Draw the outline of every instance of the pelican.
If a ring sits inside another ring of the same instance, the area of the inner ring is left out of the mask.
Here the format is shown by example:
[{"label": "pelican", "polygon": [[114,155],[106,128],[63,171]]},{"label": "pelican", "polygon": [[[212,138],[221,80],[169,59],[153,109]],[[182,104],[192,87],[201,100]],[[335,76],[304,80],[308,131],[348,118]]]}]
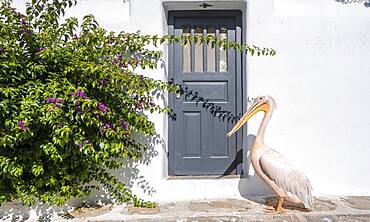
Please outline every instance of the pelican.
[{"label": "pelican", "polygon": [[264,111],[264,116],[259,128],[255,141],[250,152],[250,159],[256,173],[271,189],[278,197],[277,205],[275,209],[278,214],[285,212],[282,206],[284,201],[287,201],[299,206],[306,208],[307,210],[311,210],[313,206],[312,187],[304,172],[294,166],[283,156],[278,152],[268,147],[264,143],[264,136],[266,127],[276,106],[274,99],[270,96],[266,95],[267,96],[259,96],[254,99],[252,105],[226,136],[230,137],[248,121],[252,116],[261,111]]}]

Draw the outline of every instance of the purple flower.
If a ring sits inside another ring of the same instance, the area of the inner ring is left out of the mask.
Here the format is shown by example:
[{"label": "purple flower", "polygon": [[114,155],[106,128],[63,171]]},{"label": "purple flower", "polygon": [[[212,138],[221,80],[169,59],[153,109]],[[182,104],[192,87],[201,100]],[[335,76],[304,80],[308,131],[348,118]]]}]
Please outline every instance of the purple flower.
[{"label": "purple flower", "polygon": [[62,99],[55,98],[49,97],[46,99],[47,104],[48,103],[52,103],[56,105],[59,105],[63,103],[65,101]]},{"label": "purple flower", "polygon": [[122,128],[127,129],[128,127],[127,123],[123,120],[120,120],[120,125],[121,123]]},{"label": "purple flower", "polygon": [[113,62],[114,65],[117,65],[118,61],[117,59],[114,59]]},{"label": "purple flower", "polygon": [[40,47],[42,48],[38,48],[37,52],[38,50],[40,52],[45,50],[45,47]]},{"label": "purple flower", "polygon": [[82,113],[81,104],[81,102],[77,101],[75,104],[75,108],[78,113]]},{"label": "purple flower", "polygon": [[24,33],[30,36],[32,35],[32,31],[28,29],[24,29],[23,32]]},{"label": "purple flower", "polygon": [[92,145],[92,142],[88,140],[83,141],[85,142],[79,144],[79,147],[81,151],[82,151],[82,150],[84,146],[84,144],[88,145]]},{"label": "purple flower", "polygon": [[126,64],[122,62],[120,65],[120,68],[126,68]]},{"label": "purple flower", "polygon": [[136,60],[142,59],[141,58],[141,54],[136,54],[135,56]]},{"label": "purple flower", "polygon": [[41,4],[41,9],[43,10],[45,8],[45,4]]},{"label": "purple flower", "polygon": [[112,127],[111,126],[109,123],[103,123],[102,127],[100,131],[103,132],[104,132]]},{"label": "purple flower", "polygon": [[54,103],[55,104],[57,100],[57,98],[54,98],[48,97],[46,100],[47,103]]},{"label": "purple flower", "polygon": [[144,78],[144,76],[142,75],[140,75],[140,79],[143,80]]},{"label": "purple flower", "polygon": [[24,127],[25,126],[25,122],[23,120],[19,120],[18,125],[20,127]]},{"label": "purple flower", "polygon": [[80,90],[77,90],[75,94],[75,96],[79,97],[83,99],[86,99],[86,96],[84,92]]},{"label": "purple flower", "polygon": [[119,55],[118,53],[118,57],[121,61],[123,58],[123,57],[121,53]]},{"label": "purple flower", "polygon": [[26,20],[23,18],[21,18],[21,24],[26,25],[28,24]]},{"label": "purple flower", "polygon": [[77,34],[73,34],[73,39],[78,39],[78,38]]},{"label": "purple flower", "polygon": [[99,102],[98,105],[99,110],[103,112],[104,113],[108,112],[107,111],[107,108],[103,103]]},{"label": "purple flower", "polygon": [[18,123],[19,128],[24,132],[28,130],[27,129],[25,126],[25,122],[23,120],[19,120]]},{"label": "purple flower", "polygon": [[109,78],[104,78],[99,81],[101,83],[99,84],[105,85],[109,83]]},{"label": "purple flower", "polygon": [[142,104],[141,102],[137,102],[136,105],[137,108],[139,108],[143,105]]}]

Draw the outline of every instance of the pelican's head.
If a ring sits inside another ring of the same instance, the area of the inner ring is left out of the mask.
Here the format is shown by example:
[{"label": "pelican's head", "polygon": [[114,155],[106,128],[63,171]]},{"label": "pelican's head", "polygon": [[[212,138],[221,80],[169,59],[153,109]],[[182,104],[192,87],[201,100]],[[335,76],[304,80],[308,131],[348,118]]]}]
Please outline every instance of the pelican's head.
[{"label": "pelican's head", "polygon": [[227,136],[230,137],[246,123],[252,116],[261,111],[267,112],[268,111],[272,111],[276,106],[276,104],[274,100],[271,96],[267,95],[263,96],[257,96],[257,97],[253,99],[253,103],[252,104],[247,111],[235,125],[231,130],[231,131],[227,133]]}]

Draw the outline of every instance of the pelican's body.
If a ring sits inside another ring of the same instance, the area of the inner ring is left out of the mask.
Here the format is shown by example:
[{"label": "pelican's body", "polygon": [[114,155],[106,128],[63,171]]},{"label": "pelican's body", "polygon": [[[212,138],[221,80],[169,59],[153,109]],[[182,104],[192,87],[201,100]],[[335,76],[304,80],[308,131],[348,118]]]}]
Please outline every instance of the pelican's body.
[{"label": "pelican's body", "polygon": [[313,206],[312,188],[308,179],[303,172],[292,165],[286,158],[276,151],[268,147],[264,143],[264,137],[265,129],[272,115],[272,113],[276,105],[271,96],[261,96],[256,98],[251,106],[239,121],[228,134],[229,137],[238,130],[251,117],[258,112],[263,111],[265,114],[255,139],[255,141],[250,153],[250,159],[256,173],[272,190],[279,198],[278,205],[277,203],[276,211],[280,213],[283,212],[282,204],[284,200],[304,207],[311,210]]}]

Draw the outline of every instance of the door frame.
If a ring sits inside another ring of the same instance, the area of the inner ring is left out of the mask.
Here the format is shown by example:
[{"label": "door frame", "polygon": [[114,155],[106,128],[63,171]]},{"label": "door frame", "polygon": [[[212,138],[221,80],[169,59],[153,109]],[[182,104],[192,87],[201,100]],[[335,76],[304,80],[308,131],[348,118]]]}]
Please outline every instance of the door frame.
[{"label": "door frame", "polygon": [[[236,25],[235,35],[237,43],[242,44],[245,37],[244,35],[242,21],[242,10],[175,10],[171,11],[168,11],[167,26],[168,24],[168,35],[174,35],[174,21],[176,17],[225,17],[235,17]],[[245,69],[245,53],[235,52],[236,92],[236,101],[242,101],[242,104],[236,104],[236,114],[242,114],[246,106],[246,102],[245,101],[247,89],[246,84],[246,76],[242,76]],[[168,176],[175,176],[174,159],[174,149],[175,143],[173,131],[174,127],[173,121],[169,119],[168,122],[168,150],[167,154],[168,162]],[[236,175],[240,175],[243,174],[243,136],[244,138],[243,128],[233,135],[236,136],[236,156],[234,161],[236,161]],[[174,47],[171,43],[168,47],[168,79],[174,78]],[[175,96],[168,94],[168,105],[171,109],[174,104]]]}]

